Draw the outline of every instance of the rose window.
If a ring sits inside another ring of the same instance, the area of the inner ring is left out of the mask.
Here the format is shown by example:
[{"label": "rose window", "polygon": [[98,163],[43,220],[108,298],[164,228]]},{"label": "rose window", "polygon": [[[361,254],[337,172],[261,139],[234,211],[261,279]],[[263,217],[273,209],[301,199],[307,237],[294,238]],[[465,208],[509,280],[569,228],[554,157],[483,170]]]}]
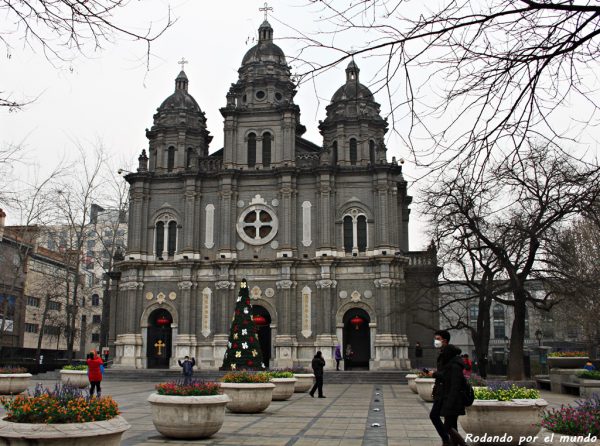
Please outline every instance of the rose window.
[{"label": "rose window", "polygon": [[261,205],[254,205],[245,210],[240,216],[237,226],[237,230],[240,237],[247,243],[254,245],[259,245],[264,244],[272,240],[276,235],[278,227],[278,221],[274,212],[265,206]]}]

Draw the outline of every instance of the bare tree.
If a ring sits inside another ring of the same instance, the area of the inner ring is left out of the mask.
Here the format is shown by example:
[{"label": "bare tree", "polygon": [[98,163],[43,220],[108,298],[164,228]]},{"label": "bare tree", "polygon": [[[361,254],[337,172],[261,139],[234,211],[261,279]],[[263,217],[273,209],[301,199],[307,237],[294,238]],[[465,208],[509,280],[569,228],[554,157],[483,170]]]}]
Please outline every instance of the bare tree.
[{"label": "bare tree", "polygon": [[495,296],[495,300],[513,307],[515,319],[512,326],[510,344],[509,375],[510,379],[524,379],[523,353],[527,304],[548,309],[557,299],[549,300],[552,291],[542,297],[532,294],[526,287],[526,280],[533,278],[542,278],[550,234],[575,215],[591,210],[600,195],[600,169],[574,160],[552,145],[545,146],[529,145],[527,150],[495,162],[493,167],[484,176],[472,174],[472,170],[460,164],[442,181],[436,183],[428,193],[424,211],[436,222],[451,220],[457,229],[446,236],[473,238],[494,257],[501,270],[499,278],[505,281],[507,289],[511,294],[511,299]]},{"label": "bare tree", "polygon": [[[0,5],[0,13],[3,18],[3,23],[0,27],[0,41],[5,47],[4,53],[10,58],[15,45],[28,47],[34,51],[40,50],[50,62],[71,60],[76,53],[84,54],[100,50],[106,45],[114,43],[115,36],[144,42],[146,46],[146,64],[149,64],[151,43],[161,36],[174,22],[171,18],[170,9],[157,27],[150,23],[145,30],[139,30],[133,25],[129,26],[121,24],[117,17],[119,11],[132,6],[128,0],[49,0],[23,1],[1,0]],[[10,110],[18,110],[29,101],[11,98],[5,91],[0,93],[0,107],[6,107]]]},{"label": "bare tree", "polygon": [[[483,168],[493,155],[509,156],[527,146],[527,137],[541,135],[550,139],[566,138],[574,145],[597,128],[600,101],[597,76],[600,35],[600,4],[586,0],[451,0],[436,3],[401,0],[308,0],[317,9],[319,30],[315,35],[299,29],[291,34],[304,43],[296,59],[300,80],[306,81],[346,59],[363,56],[379,70],[370,83],[373,88],[386,92],[392,124],[414,155],[414,162],[432,169],[447,167],[456,160],[470,159],[473,167]],[[572,118],[565,124],[566,104]],[[352,48],[340,46],[351,41]]]}]

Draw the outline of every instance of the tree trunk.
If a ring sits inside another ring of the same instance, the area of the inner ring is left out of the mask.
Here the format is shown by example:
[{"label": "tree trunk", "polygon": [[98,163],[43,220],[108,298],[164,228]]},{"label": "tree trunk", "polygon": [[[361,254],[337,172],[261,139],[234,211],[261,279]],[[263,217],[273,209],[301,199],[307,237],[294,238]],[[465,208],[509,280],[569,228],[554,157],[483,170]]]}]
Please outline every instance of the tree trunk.
[{"label": "tree trunk", "polygon": [[39,364],[44,333],[45,326],[48,312],[49,296],[47,295],[45,299],[44,312],[43,310],[42,317],[38,339],[36,353],[36,363]]},{"label": "tree trunk", "polygon": [[479,300],[479,309],[477,321],[477,337],[473,339],[475,346],[476,356],[477,354],[478,372],[482,378],[487,378],[487,357],[489,348],[490,332],[490,310],[492,299],[491,297],[483,296]]},{"label": "tree trunk", "polygon": [[526,309],[526,294],[522,286],[513,291],[514,301],[514,319],[511,332],[510,347],[508,370],[508,380],[519,381],[525,379],[524,358],[524,348]]}]

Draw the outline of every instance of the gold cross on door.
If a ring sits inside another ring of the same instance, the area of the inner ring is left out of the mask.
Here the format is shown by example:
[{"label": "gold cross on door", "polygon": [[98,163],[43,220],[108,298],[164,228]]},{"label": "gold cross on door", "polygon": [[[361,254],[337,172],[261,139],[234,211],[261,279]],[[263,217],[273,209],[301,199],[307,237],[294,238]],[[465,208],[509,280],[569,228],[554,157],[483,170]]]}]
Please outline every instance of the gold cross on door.
[{"label": "gold cross on door", "polygon": [[156,353],[158,356],[162,356],[162,350],[166,345],[163,341],[159,339],[154,345],[157,349]]}]

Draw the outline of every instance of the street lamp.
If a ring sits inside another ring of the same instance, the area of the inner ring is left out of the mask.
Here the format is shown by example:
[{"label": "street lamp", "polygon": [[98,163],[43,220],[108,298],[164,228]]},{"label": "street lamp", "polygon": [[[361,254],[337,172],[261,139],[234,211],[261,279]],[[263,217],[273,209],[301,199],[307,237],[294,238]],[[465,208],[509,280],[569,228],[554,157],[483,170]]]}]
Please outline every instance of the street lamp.
[{"label": "street lamp", "polygon": [[[117,285],[121,277],[121,272],[112,270],[109,270],[104,274],[105,284],[104,294],[102,304],[101,331],[100,337],[101,347],[101,353],[104,353],[105,349],[109,348],[109,330],[111,298],[110,288],[111,280],[117,281]],[[124,256],[120,246],[118,246],[113,255],[111,265],[114,269],[114,262],[124,261]]]},{"label": "street lamp", "polygon": [[543,332],[539,329],[538,328],[535,332],[535,338],[537,339],[538,343],[538,347],[541,347],[541,343],[543,338]]}]

